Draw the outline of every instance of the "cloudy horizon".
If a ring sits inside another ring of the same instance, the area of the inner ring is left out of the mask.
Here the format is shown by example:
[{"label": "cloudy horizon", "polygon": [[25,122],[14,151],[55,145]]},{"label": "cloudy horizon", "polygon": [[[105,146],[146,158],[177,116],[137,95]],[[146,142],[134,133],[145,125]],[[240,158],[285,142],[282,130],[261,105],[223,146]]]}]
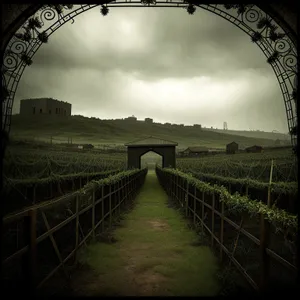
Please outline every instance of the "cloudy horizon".
[{"label": "cloudy horizon", "polygon": [[200,124],[205,127],[223,128],[223,122],[227,122],[229,129],[289,132],[282,95],[275,75],[261,50],[250,41],[250,37],[232,24],[218,16],[199,8],[191,17],[184,9],[166,8],[122,8],[112,7],[109,14],[103,18],[97,7],[76,17],[74,24],[68,23],[63,26],[49,38],[49,42],[41,47],[33,58],[33,64],[25,69],[16,94],[13,112],[18,114],[20,99],[48,97],[72,103],[72,114],[103,119],[112,119],[123,118],[134,115],[139,119],[150,117],[156,122],[182,123],[187,125]]}]

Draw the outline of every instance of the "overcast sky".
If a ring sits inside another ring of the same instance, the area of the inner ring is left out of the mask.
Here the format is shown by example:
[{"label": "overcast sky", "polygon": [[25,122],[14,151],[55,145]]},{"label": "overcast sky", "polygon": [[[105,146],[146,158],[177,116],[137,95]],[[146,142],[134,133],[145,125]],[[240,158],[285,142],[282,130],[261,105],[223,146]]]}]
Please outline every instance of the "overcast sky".
[{"label": "overcast sky", "polygon": [[49,38],[49,42],[41,47],[33,58],[33,64],[25,70],[16,95],[14,113],[19,112],[20,99],[43,97],[48,97],[69,102],[72,106],[72,114],[97,117],[102,119],[121,118],[134,115],[140,120],[150,116],[156,122],[165,122],[191,124],[197,123],[207,127],[211,126],[221,128],[226,120],[229,129],[248,129],[288,132],[285,110],[279,86],[275,74],[258,46],[250,41],[250,37],[234,25],[212,13],[198,8],[194,15],[188,15],[184,9],[176,8],[110,8],[110,13],[104,17],[100,14],[98,7],[84,13],[75,18],[75,23],[68,22],[58,30]]}]

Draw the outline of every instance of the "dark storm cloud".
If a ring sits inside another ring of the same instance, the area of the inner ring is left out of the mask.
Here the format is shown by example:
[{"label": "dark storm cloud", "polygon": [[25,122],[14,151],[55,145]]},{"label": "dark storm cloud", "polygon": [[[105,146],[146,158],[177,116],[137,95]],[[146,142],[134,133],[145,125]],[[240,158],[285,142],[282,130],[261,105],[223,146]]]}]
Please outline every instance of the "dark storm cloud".
[{"label": "dark storm cloud", "polygon": [[[262,66],[263,55],[257,47],[250,42],[250,37],[227,21],[211,13],[201,10],[197,12],[199,16],[186,16],[185,12],[179,9],[159,11],[150,11],[151,13],[145,14],[145,9],[141,9],[141,13],[147,20],[139,24],[140,30],[150,41],[149,45],[139,51],[123,51],[118,44],[122,43],[122,35],[114,38],[108,27],[107,32],[108,38],[117,42],[103,47],[103,40],[100,33],[98,39],[94,41],[92,49],[87,46],[84,35],[81,36],[69,27],[64,37],[54,34],[50,39],[49,45],[44,45],[35,58],[35,64],[52,68],[61,68],[67,70],[75,68],[80,69],[93,69],[105,71],[115,69],[127,72],[138,72],[140,76],[153,78],[166,77],[185,77],[198,76],[203,74],[211,76],[225,69],[229,73],[247,68],[271,69],[268,65]],[[99,28],[105,20],[100,19],[96,26]],[[111,14],[116,13],[112,10]],[[80,32],[80,28],[76,29]]]}]

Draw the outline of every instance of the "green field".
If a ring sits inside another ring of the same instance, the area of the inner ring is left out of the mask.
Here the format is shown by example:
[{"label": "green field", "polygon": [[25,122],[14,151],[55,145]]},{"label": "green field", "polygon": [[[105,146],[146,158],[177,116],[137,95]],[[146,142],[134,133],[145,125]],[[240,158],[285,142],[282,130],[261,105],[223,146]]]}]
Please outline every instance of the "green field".
[{"label": "green field", "polygon": [[218,268],[217,260],[207,246],[201,246],[199,238],[195,232],[188,228],[186,222],[174,208],[168,206],[168,197],[160,185],[154,172],[149,172],[143,187],[135,200],[134,210],[127,214],[121,224],[112,234],[116,242],[111,244],[97,243],[90,245],[87,251],[83,250],[81,256],[81,262],[89,266],[90,271],[78,273],[72,283],[74,295],[91,296],[214,296],[218,294],[220,287],[216,275]]},{"label": "green field", "polygon": [[298,180],[298,164],[295,156],[290,148],[284,149],[266,150],[262,153],[240,153],[232,155],[222,154],[198,157],[199,158],[177,158],[177,168],[185,172],[195,171],[204,173],[241,179],[246,178],[257,180],[264,182],[269,182],[272,162],[273,160],[272,175],[272,182],[292,182]]},{"label": "green field", "polygon": [[74,116],[67,118],[51,118],[35,116],[35,118],[25,118],[15,114],[12,118],[11,137],[19,139],[34,139],[42,141],[49,142],[52,135],[54,143],[62,142],[67,143],[68,138],[72,137],[73,143],[91,143],[95,145],[104,144],[109,144],[122,145],[127,142],[152,135],[163,139],[172,140],[178,142],[178,149],[182,149],[191,146],[203,146],[221,148],[225,148],[226,144],[234,141],[244,146],[251,146],[255,144],[265,146],[274,146],[274,142],[278,135],[274,134],[274,139],[258,138],[254,138],[237,135],[232,135],[203,129],[203,130],[190,127],[168,127],[161,124],[147,124],[144,122],[139,122],[133,123],[115,120],[100,120],[93,118]]},{"label": "green field", "polygon": [[[217,295],[221,288],[216,276],[218,268],[215,257],[208,248],[199,243],[197,233],[189,229],[173,208],[169,207],[168,198],[160,185],[154,173],[150,172],[139,196],[135,200],[137,204],[136,209],[128,215],[114,234],[117,243],[109,244],[93,244],[83,253],[82,262],[94,271],[81,274],[73,282],[75,295],[95,296],[104,295],[195,295],[210,296]],[[261,200],[268,199],[263,193],[267,192],[272,159],[274,164],[271,196],[273,196],[272,205],[266,212],[278,222],[282,220],[286,231],[286,220],[294,220],[294,198],[297,199],[297,163],[291,149],[267,150],[262,153],[242,153],[231,155],[222,154],[205,156],[196,158],[177,158],[177,169],[184,171],[183,176],[197,180],[198,186],[204,186],[206,181],[214,190],[223,189],[231,183],[230,207],[242,210],[250,208],[264,207]],[[126,153],[102,153],[91,150],[84,151],[46,144],[26,143],[11,143],[7,149],[4,164],[4,174],[7,199],[13,199],[19,205],[26,198],[30,199],[26,206],[31,206],[31,194],[36,195],[35,191],[39,192],[36,200],[45,201],[47,189],[50,185],[62,187],[62,193],[54,191],[49,201],[66,194],[79,190],[87,184],[95,172],[110,171],[120,171],[117,176],[121,176],[126,167]],[[152,153],[148,153],[142,157],[142,166],[153,166],[161,161],[161,156]],[[282,236],[274,247],[277,252],[283,241]],[[247,197],[242,198],[238,195],[245,195],[245,186],[247,186]],[[185,173],[197,172],[193,178]],[[107,173],[104,181],[113,178]],[[74,180],[80,181],[79,185],[72,185]],[[56,214],[65,213],[57,209]],[[287,215],[286,210],[292,214]]]}]

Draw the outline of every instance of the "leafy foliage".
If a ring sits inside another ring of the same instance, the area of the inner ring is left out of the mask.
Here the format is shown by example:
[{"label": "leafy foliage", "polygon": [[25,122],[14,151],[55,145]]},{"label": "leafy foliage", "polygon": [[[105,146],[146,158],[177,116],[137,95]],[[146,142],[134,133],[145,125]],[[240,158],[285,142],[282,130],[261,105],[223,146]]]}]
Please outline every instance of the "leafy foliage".
[{"label": "leafy foliage", "polygon": [[56,5],[52,5],[55,10],[56,10],[58,14],[61,14],[63,11],[63,6],[60,4],[54,4]]},{"label": "leafy foliage", "polygon": [[298,179],[298,165],[294,155],[293,155],[290,147],[285,149],[281,149],[262,152],[264,153],[240,153],[233,155],[220,154],[218,155],[193,158],[177,158],[177,168],[185,172],[189,171],[200,172],[202,173],[234,178],[239,179],[251,179],[262,182],[269,182],[270,176],[271,160],[273,160],[273,169],[272,182],[296,182]]},{"label": "leafy foliage", "polygon": [[32,17],[34,18],[30,18],[28,21],[28,25],[27,26],[29,29],[40,28],[42,27],[42,25],[39,19],[37,18],[39,17]]},{"label": "leafy foliage", "polygon": [[38,185],[42,185],[52,183],[60,182],[65,180],[69,180],[82,178],[93,177],[104,177],[111,176],[117,173],[121,170],[111,170],[109,171],[100,172],[94,173],[80,173],[70,174],[64,175],[52,174],[48,177],[44,178],[38,178],[16,179],[12,179],[6,178],[4,181],[4,188],[13,187],[30,187]]},{"label": "leafy foliage", "polygon": [[109,12],[109,8],[106,6],[102,5],[100,11],[103,16],[106,16]]},{"label": "leafy foliage", "polygon": [[251,200],[246,196],[242,196],[237,193],[232,195],[228,191],[224,186],[215,185],[211,185],[195,178],[191,174],[187,174],[177,170],[164,168],[164,169],[157,167],[160,171],[166,174],[172,175],[176,175],[186,180],[190,184],[188,185],[194,186],[199,190],[209,194],[217,193],[220,197],[220,201],[222,201],[229,207],[237,212],[246,212],[253,216],[259,214],[263,215],[265,219],[271,223],[279,230],[285,231],[287,229],[291,229],[293,234],[297,234],[298,224],[298,217],[289,213],[285,211],[274,207],[270,208],[265,204],[257,200]]},{"label": "leafy foliage", "polygon": [[297,135],[298,129],[297,125],[293,127],[292,127],[290,131],[290,134],[293,135]]},{"label": "leafy foliage", "polygon": [[261,29],[265,27],[270,27],[272,24],[270,19],[266,17],[262,17],[258,22],[257,24],[257,28],[260,29]]},{"label": "leafy foliage", "polygon": [[206,173],[190,171],[190,174],[199,179],[204,181],[209,180],[215,180],[221,183],[222,184],[240,184],[252,188],[256,189],[261,190],[267,189],[270,185],[271,189],[271,192],[274,192],[280,194],[297,194],[298,192],[298,182],[272,182],[271,184],[264,182],[262,182],[248,178],[242,178],[236,179],[236,178],[220,176],[212,174],[206,174]]},{"label": "leafy foliage", "polygon": [[23,34],[23,37],[24,41],[30,42],[29,41],[31,40],[32,36],[30,32],[31,31],[27,31]]},{"label": "leafy foliage", "polygon": [[267,60],[268,63],[271,64],[275,62],[279,57],[279,53],[278,51],[274,51],[274,52]]},{"label": "leafy foliage", "polygon": [[28,66],[32,64],[32,60],[31,59],[27,54],[23,53],[21,56],[21,60],[27,65],[28,65]]},{"label": "leafy foliage", "polygon": [[147,173],[147,169],[134,169],[132,170],[124,171],[100,180],[93,180],[88,183],[81,189],[75,192],[75,194],[82,195],[84,195],[93,189],[96,189],[102,186],[111,185],[116,183],[127,177],[131,177],[138,174],[145,174]]},{"label": "leafy foliage", "polygon": [[[277,28],[277,26],[276,25],[272,23],[271,19],[266,17],[262,17],[258,22],[256,25],[258,29],[268,28],[270,32],[269,31],[269,36],[270,40],[274,42],[284,37],[285,35],[284,33],[280,33],[276,32]],[[224,6],[226,10],[233,9],[237,9],[237,11],[238,15],[243,14],[247,11],[247,8],[253,6],[249,4],[225,4]],[[262,37],[261,33],[256,31],[251,36],[251,41],[253,42],[257,42],[262,39]],[[273,51],[275,52],[268,58],[267,62],[271,64],[274,63],[279,56],[279,54],[277,51]]]},{"label": "leafy foliage", "polygon": [[[36,16],[34,17],[29,18],[26,24],[23,28],[26,31],[22,33],[16,33],[15,35],[16,37],[25,41],[29,42],[34,38],[33,34],[36,33],[38,38],[41,42],[46,43],[48,42],[48,38],[45,32],[40,32],[37,30],[42,28],[42,24],[38,17]],[[44,9],[48,7],[53,8],[58,14],[62,14],[64,9],[72,9],[74,5],[70,4],[65,5],[57,4],[49,4],[43,6],[42,9]]]},{"label": "leafy foliage", "polygon": [[270,35],[269,38],[274,42],[279,39],[283,38],[283,37],[286,35],[282,33],[278,33],[274,31],[270,31]]},{"label": "leafy foliage", "polygon": [[5,156],[3,166],[3,173],[7,178],[16,179],[31,179],[35,180],[38,178],[46,178],[53,174],[60,175],[95,173],[98,173],[113,170],[124,170],[126,167],[126,159],[124,156],[115,158],[111,157],[92,154],[76,153],[67,153],[60,151],[43,150],[35,151],[20,151],[8,149]]},{"label": "leafy foliage", "polygon": [[67,9],[72,9],[74,5],[72,4],[68,4],[64,5]]},{"label": "leafy foliage", "polygon": [[42,32],[38,34],[38,38],[41,42],[46,43],[48,42],[48,37],[45,31],[43,32]]},{"label": "leafy foliage", "polygon": [[196,9],[196,8],[193,4],[189,4],[187,7],[187,10],[188,14],[193,15],[195,13]]},{"label": "leafy foliage", "polygon": [[261,33],[256,31],[255,33],[254,31],[254,35],[253,33],[251,37],[252,42],[256,42],[261,40],[262,38],[262,37]]},{"label": "leafy foliage", "polygon": [[156,0],[141,0],[141,3],[144,5],[148,5],[149,7],[150,4],[154,4],[155,5],[156,4]]}]

